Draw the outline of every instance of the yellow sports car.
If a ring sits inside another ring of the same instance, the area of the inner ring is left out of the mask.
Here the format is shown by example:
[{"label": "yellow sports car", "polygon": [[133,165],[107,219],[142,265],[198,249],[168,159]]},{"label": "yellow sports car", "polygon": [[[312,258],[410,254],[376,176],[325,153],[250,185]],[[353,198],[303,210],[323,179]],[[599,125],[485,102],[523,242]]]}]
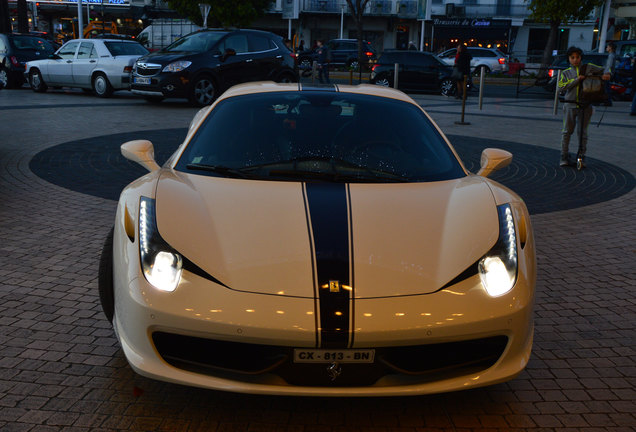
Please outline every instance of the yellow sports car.
[{"label": "yellow sports car", "polygon": [[139,374],[165,381],[234,392],[291,395],[351,396],[411,395],[466,389],[506,381],[520,373],[528,362],[533,341],[533,305],[536,274],[535,248],[529,214],[522,200],[513,192],[486,177],[493,171],[509,164],[513,155],[500,149],[484,149],[478,174],[468,172],[445,136],[421,107],[400,91],[371,85],[349,86],[312,86],[258,82],[233,87],[194,117],[184,142],[161,168],[155,161],[151,142],[139,139],[122,145],[122,154],[151,171],[125,188],[120,197],[113,231],[106,240],[100,265],[99,292],[105,314],[111,320],[128,362]]}]

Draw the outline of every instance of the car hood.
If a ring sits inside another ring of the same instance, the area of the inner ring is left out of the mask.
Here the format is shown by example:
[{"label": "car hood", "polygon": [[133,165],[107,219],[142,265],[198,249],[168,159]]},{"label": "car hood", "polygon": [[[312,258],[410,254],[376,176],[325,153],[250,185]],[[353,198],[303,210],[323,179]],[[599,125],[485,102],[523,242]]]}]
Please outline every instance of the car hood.
[{"label": "car hood", "polygon": [[193,56],[202,53],[192,52],[179,52],[173,53],[155,52],[143,56],[138,59],[139,62],[157,63],[164,65],[174,61],[183,59],[187,57]]},{"label": "car hood", "polygon": [[[167,170],[161,176],[157,186],[157,227],[164,240],[200,268],[231,289],[250,292],[305,297],[313,297],[317,263],[316,251],[322,244],[322,258],[342,259],[324,248],[331,242],[345,244],[345,263],[352,278],[355,298],[387,297],[430,293],[438,290],[481,258],[495,243],[498,237],[498,217],[492,193],[482,178],[472,175],[459,179],[440,182],[399,184],[360,184],[340,185],[345,192],[332,199],[328,187],[319,204],[306,188],[315,186],[292,182],[242,180],[188,174]],[[341,219],[348,226],[343,230],[332,227],[317,229],[315,218],[333,212],[346,212]],[[336,203],[343,199],[344,207]],[[333,279],[343,279],[334,273]],[[330,271],[327,265],[322,271]]]}]

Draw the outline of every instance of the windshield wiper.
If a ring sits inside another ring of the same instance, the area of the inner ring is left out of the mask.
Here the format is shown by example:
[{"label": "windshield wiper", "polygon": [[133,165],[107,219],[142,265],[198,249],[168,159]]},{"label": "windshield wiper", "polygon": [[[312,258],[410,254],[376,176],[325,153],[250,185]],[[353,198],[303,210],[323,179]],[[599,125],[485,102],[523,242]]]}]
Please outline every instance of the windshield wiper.
[{"label": "windshield wiper", "polygon": [[211,165],[195,163],[186,164],[186,168],[193,170],[198,170],[212,172],[225,175],[229,177],[242,178],[250,178],[251,176],[247,174],[240,169],[232,168],[224,166]]}]

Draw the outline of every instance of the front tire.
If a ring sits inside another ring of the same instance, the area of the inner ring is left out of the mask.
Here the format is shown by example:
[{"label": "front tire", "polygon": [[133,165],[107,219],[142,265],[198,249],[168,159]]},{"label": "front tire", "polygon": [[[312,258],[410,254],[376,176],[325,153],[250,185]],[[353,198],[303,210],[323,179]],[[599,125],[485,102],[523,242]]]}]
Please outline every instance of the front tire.
[{"label": "front tire", "polygon": [[36,69],[29,72],[29,84],[33,91],[40,93],[46,92],[47,86],[43,79],[40,71]]},{"label": "front tire", "polygon": [[95,94],[99,97],[105,98],[111,96],[113,92],[112,86],[105,75],[100,73],[96,75],[93,79],[93,90]]},{"label": "front tire", "polygon": [[211,77],[207,76],[200,76],[193,83],[189,98],[191,103],[196,106],[202,107],[210,104],[217,98],[217,86]]},{"label": "front tire", "polygon": [[294,75],[292,73],[288,72],[283,72],[277,77],[276,82],[279,83],[295,83],[298,81]]},{"label": "front tire", "polygon": [[114,298],[113,275],[113,242],[114,228],[110,230],[110,231],[105,240],[100,259],[98,275],[98,286],[100,302],[105,315],[110,323],[112,324],[114,315]]},{"label": "front tire", "polygon": [[485,65],[480,65],[476,67],[473,72],[473,76],[478,77],[480,76],[482,66],[484,67],[484,71],[486,75],[490,73],[491,71],[489,67]]}]

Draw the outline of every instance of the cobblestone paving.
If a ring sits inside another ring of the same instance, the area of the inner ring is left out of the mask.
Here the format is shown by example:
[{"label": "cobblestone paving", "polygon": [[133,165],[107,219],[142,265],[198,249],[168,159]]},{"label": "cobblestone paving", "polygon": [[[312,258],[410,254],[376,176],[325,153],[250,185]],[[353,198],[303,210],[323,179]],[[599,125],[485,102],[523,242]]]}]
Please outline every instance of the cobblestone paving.
[{"label": "cobblestone paving", "polygon": [[[33,156],[62,143],[83,141],[87,152],[93,151],[90,138],[119,133],[186,128],[196,110],[176,101],[153,106],[122,92],[105,101],[76,92],[55,91],[40,95],[24,90],[0,90],[0,431],[252,431],[330,432],[335,431],[634,431],[636,427],[636,308],[634,298],[636,279],[636,190],[606,201],[562,211],[546,211],[532,216],[537,241],[539,270],[537,290],[535,344],[528,368],[517,378],[506,383],[469,391],[408,398],[290,398],[233,394],[190,388],[146,379],[135,374],[126,363],[98,303],[95,273],[103,239],[113,222],[115,201],[79,192],[46,181],[29,170]],[[553,117],[549,100],[486,99],[483,111],[478,111],[474,100],[469,100],[467,119],[472,125],[458,126],[459,106],[455,101],[432,95],[416,95],[416,100],[425,106],[448,135],[532,145],[549,155],[558,150],[560,117]],[[590,127],[589,157],[634,176],[636,119],[628,116],[628,103],[620,102],[608,109],[601,128]]]}]

